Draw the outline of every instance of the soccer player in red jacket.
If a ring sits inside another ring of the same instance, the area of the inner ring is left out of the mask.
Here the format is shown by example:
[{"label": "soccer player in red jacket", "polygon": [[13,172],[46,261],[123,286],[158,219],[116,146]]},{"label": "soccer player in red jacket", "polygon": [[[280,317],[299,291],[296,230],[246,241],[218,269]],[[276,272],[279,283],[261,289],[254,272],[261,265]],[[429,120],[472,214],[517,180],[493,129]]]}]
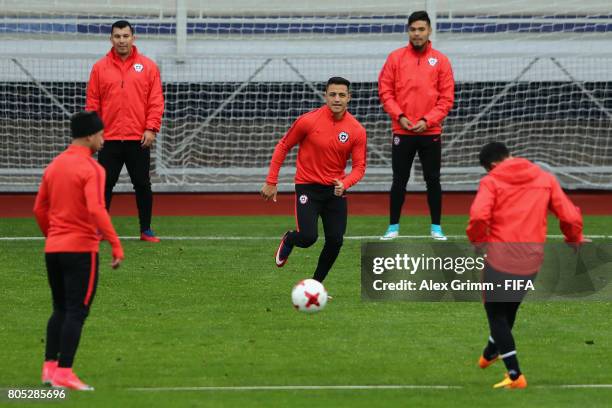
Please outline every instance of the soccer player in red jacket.
[{"label": "soccer player in red jacket", "polygon": [[[340,77],[332,77],[327,81],[324,97],[327,104],[299,117],[276,146],[271,161],[268,175],[265,183],[261,190],[263,199],[276,201],[278,174],[287,154],[295,145],[299,145],[296,167],[295,184],[295,196],[296,230],[285,233],[276,252],[275,259],[277,267],[284,266],[294,246],[306,248],[314,244],[318,237],[318,217],[322,218],[325,235],[325,242],[313,278],[320,282],[324,280],[340,252],[347,223],[347,205],[345,191],[357,183],[364,176],[366,165],[366,131],[356,118],[347,111],[347,106],[350,100],[350,81]],[[352,171],[348,174],[344,174],[348,158],[352,158]]]},{"label": "soccer player in red jacket", "polygon": [[[469,224],[466,231],[469,239],[474,245],[486,247],[487,257],[484,273],[484,280],[495,282],[518,278],[533,280],[540,268],[543,257],[542,248],[546,239],[547,211],[551,211],[560,220],[560,228],[567,242],[577,244],[583,242],[583,224],[580,210],[566,196],[555,177],[526,159],[512,157],[504,144],[495,141],[484,146],[479,154],[480,164],[489,172],[481,181],[478,191],[470,210]],[[485,368],[501,358],[507,368],[507,376],[500,382],[494,385],[495,388],[525,388],[528,382],[520,370],[512,330],[518,308],[525,292],[520,290],[511,301],[498,300],[504,298],[493,293],[490,300],[485,297],[484,306],[487,314],[490,330],[489,341],[479,361],[479,367]],[[512,256],[518,251],[520,256]]]},{"label": "soccer player in red jacket", "polygon": [[45,238],[45,257],[48,280],[52,293],[53,311],[47,326],[45,359],[42,372],[42,380],[44,384],[79,390],[94,390],[88,385],[83,383],[72,370],[73,363],[79,342],[83,325],[95,296],[98,278],[98,254],[100,238],[107,240],[112,246],[112,268],[118,268],[124,256],[123,250],[105,207],[104,199],[105,171],[91,156],[103,146],[103,123],[95,112],[80,112],[71,117],[72,143],[64,152],[57,156],[45,170],[35,203],[34,211],[37,222]]},{"label": "soccer player in red jacket", "polygon": [[128,21],[122,20],[112,24],[110,38],[113,48],[93,66],[87,88],[86,111],[97,111],[105,125],[105,145],[98,155],[99,162],[105,168],[107,177],[105,189],[106,207],[110,209],[113,189],[125,164],[134,188],[139,217],[141,240],[151,242],[160,242],[151,229],[153,198],[150,177],[150,149],[160,128],[164,107],[164,101],[159,70],[154,62],[140,53],[133,44],[135,39],[133,28]]},{"label": "soccer player in red jacket", "polygon": [[437,240],[446,240],[441,227],[442,192],[440,182],[442,121],[446,118],[454,103],[454,80],[451,65],[447,57],[437,50],[433,49],[429,40],[432,30],[428,14],[424,11],[417,11],[410,15],[408,21],[409,44],[392,52],[388,57],[380,73],[378,83],[379,97],[384,109],[392,119],[392,167],[393,177],[390,195],[390,219],[388,229],[380,239],[387,240],[396,238],[399,234],[399,221],[412,165],[416,154],[419,156],[427,189],[427,198],[431,219],[430,237]]}]

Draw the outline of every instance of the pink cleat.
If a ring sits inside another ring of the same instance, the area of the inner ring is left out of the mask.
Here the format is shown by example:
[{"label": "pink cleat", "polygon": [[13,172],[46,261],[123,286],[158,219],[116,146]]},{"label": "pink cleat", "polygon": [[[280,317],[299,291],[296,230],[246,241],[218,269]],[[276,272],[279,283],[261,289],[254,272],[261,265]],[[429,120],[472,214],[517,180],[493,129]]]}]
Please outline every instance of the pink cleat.
[{"label": "pink cleat", "polygon": [[92,391],[95,389],[93,387],[82,382],[76,375],[72,370],[72,368],[66,368],[58,367],[55,371],[51,384],[55,388],[66,388],[74,390],[85,391]]},{"label": "pink cleat", "polygon": [[42,384],[47,385],[51,385],[53,376],[58,366],[58,361],[56,360],[52,360],[50,361],[45,361],[43,365],[42,372]]},{"label": "pink cleat", "polygon": [[141,232],[140,239],[142,241],[150,242],[154,243],[158,243],[161,241],[160,240],[151,229],[147,229],[147,230]]}]

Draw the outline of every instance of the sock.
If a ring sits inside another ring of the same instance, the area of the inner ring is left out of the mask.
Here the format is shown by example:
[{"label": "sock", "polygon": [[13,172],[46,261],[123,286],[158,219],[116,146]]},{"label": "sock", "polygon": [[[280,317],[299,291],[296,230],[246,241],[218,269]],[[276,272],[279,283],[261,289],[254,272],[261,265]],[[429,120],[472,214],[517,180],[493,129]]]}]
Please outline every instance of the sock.
[{"label": "sock", "polygon": [[483,357],[486,359],[490,361],[494,359],[495,357],[499,355],[499,352],[497,347],[492,337],[490,335],[489,338],[487,345],[484,350],[483,353]]},{"label": "sock", "polygon": [[521,374],[518,361],[515,350],[508,353],[501,355],[508,372],[508,374],[511,380],[516,380]]}]

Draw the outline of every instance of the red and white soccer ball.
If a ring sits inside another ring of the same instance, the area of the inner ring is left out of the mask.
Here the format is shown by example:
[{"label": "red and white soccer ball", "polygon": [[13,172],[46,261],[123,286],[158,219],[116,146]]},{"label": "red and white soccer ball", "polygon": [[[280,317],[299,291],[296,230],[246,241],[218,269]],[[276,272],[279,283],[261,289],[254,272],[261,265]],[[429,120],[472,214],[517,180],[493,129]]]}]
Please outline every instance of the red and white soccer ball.
[{"label": "red and white soccer ball", "polygon": [[328,297],[327,291],[321,283],[313,279],[306,279],[297,283],[292,290],[292,300],[294,308],[299,311],[307,313],[312,313],[317,312],[323,309],[327,303]]}]

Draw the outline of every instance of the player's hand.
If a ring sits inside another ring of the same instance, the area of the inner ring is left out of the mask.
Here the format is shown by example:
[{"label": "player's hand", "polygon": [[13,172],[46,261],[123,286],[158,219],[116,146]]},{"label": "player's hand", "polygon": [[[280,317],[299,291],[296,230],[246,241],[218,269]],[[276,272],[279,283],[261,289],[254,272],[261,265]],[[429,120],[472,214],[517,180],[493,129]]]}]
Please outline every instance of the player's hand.
[{"label": "player's hand", "polygon": [[120,244],[116,246],[113,246],[112,251],[112,258],[111,265],[112,269],[115,269],[120,268],[119,267],[122,262],[124,258],[124,254],[123,249]]},{"label": "player's hand", "polygon": [[582,245],[586,243],[591,243],[592,241],[593,240],[586,238],[582,238],[584,239],[580,242],[566,242],[566,244],[575,252],[573,253],[577,253]]},{"label": "player's hand", "polygon": [[116,269],[120,267],[121,264],[123,259],[121,258],[117,258],[113,257],[111,263],[111,265],[112,269]]},{"label": "player's hand", "polygon": [[427,122],[421,118],[412,128],[408,129],[416,133],[420,133],[426,130],[427,128]]},{"label": "player's hand", "polygon": [[399,120],[398,120],[401,127],[405,130],[411,130],[412,124],[405,116],[400,116]]},{"label": "player's hand", "polygon": [[262,186],[260,193],[260,194],[265,201],[269,201],[271,198],[273,202],[277,202],[277,186],[266,183]]},{"label": "player's hand", "polygon": [[340,181],[338,179],[334,179],[334,195],[339,196],[341,197],[344,193],[345,189],[344,188],[344,184]]},{"label": "player's hand", "polygon": [[143,148],[147,148],[151,146],[153,143],[155,139],[156,135],[153,131],[149,130],[145,130],[141,139],[141,145]]}]

